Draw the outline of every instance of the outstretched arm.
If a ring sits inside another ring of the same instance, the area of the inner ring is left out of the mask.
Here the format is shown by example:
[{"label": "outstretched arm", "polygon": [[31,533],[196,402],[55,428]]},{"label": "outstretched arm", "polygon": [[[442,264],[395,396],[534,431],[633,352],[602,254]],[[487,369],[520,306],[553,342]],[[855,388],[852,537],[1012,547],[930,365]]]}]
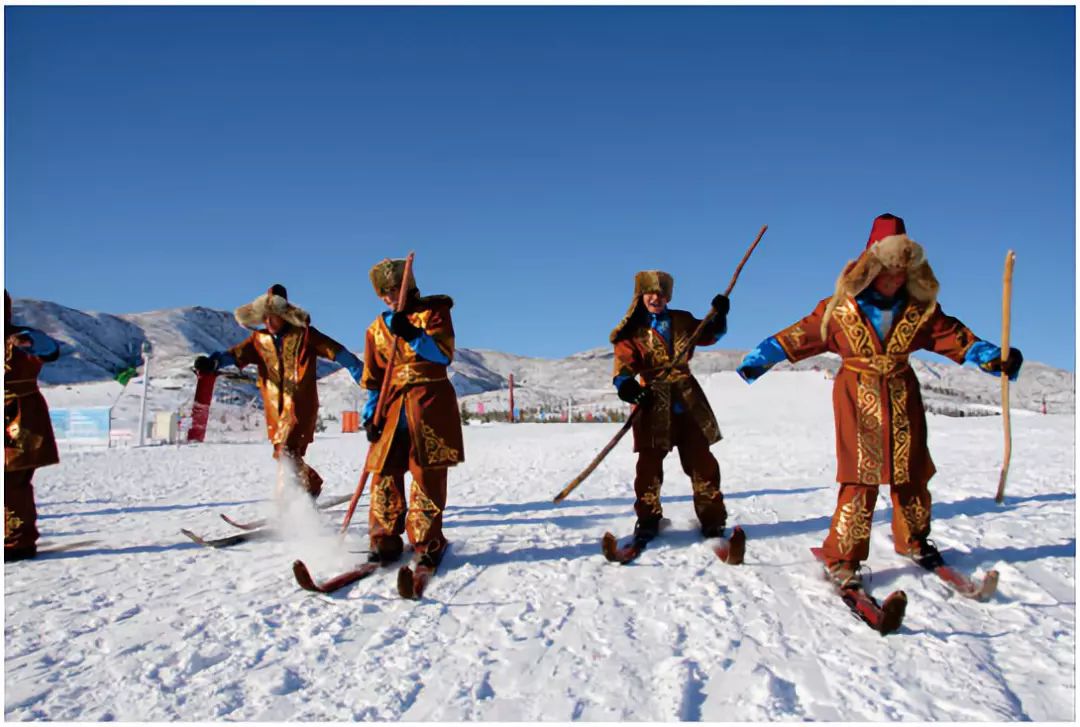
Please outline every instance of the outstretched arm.
[{"label": "outstretched arm", "polygon": [[[929,338],[925,348],[949,358],[957,363],[972,363],[985,372],[1000,377],[1002,371],[1001,350],[999,346],[979,338],[957,318],[945,314],[938,304],[928,324]],[[1016,381],[1024,358],[1018,349],[1010,347],[1009,356],[1004,368],[1010,380]]]},{"label": "outstretched arm", "polygon": [[60,346],[58,342],[40,330],[28,327],[24,327],[16,334],[17,338],[16,345],[26,353],[44,362],[51,362],[57,360],[60,354]]},{"label": "outstretched arm", "polygon": [[823,299],[811,313],[799,321],[763,341],[745,357],[737,370],[741,377],[751,384],[775,365],[785,359],[791,362],[795,362],[829,351],[829,341],[821,335],[821,324],[829,299]]}]

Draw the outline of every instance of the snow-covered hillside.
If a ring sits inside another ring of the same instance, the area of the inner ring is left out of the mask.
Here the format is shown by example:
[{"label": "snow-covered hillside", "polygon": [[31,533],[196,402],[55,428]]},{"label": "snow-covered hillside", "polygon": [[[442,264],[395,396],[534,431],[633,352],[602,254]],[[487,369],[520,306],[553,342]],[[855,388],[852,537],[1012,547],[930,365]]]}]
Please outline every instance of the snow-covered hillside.
[{"label": "snow-covered hillside", "polygon": [[[136,428],[142,384],[142,367],[125,389],[107,384],[120,370],[140,362],[141,343],[148,340],[153,350],[148,410],[189,412],[194,389],[190,365],[197,354],[228,348],[248,335],[229,312],[196,307],[117,315],[82,312],[48,302],[17,298],[13,312],[15,320],[42,329],[62,342],[62,359],[44,368],[40,380],[50,386],[45,396],[57,407],[77,399],[80,405],[111,405],[114,428]],[[468,411],[476,411],[481,403],[488,411],[508,409],[508,380],[511,372],[516,380],[515,405],[562,412],[571,398],[578,413],[614,407],[625,408],[611,387],[612,357],[611,347],[601,347],[559,359],[535,358],[488,350],[459,349],[451,369],[451,380]],[[1000,380],[950,362],[912,359],[930,411],[951,414],[984,414],[1000,412]],[[1012,408],[1040,412],[1044,398],[1051,413],[1073,413],[1076,381],[1072,373],[1029,361],[1011,391]],[[209,439],[229,439],[242,431],[262,428],[253,412],[262,406],[253,380],[223,378],[218,381]],[[323,417],[337,419],[341,410],[354,409],[366,399],[347,373],[331,362],[319,362],[319,388]],[[735,370],[744,352],[731,350],[701,350],[695,356],[692,367],[698,375]],[[838,368],[838,358],[828,355],[775,369],[833,372]],[[458,322],[458,343],[468,341],[467,323]]]},{"label": "snow-covered hillside", "polygon": [[[934,481],[934,537],[948,559],[966,571],[1001,570],[999,593],[987,604],[966,600],[892,552],[887,494],[879,500],[871,550],[872,591],[906,590],[911,603],[901,632],[882,638],[854,619],[825,584],[808,549],[822,541],[835,499],[830,383],[818,372],[774,372],[750,388],[730,372],[702,377],[726,438],[712,449],[720,461],[731,522],[743,525],[750,539],[744,566],[723,566],[696,535],[688,481],[671,455],[663,494],[670,529],[632,566],[612,566],[598,552],[602,532],[630,533],[634,456],[626,440],[563,505],[550,499],[612,436],[615,425],[474,425],[466,428],[466,463],[451,471],[445,527],[452,547],[422,602],[397,600],[389,571],[324,598],[298,590],[289,569],[302,556],[320,578],[361,559],[366,546],[366,495],[344,545],[332,534],[341,514],[318,516],[293,506],[284,520],[287,539],[213,551],[184,540],[181,526],[205,533],[227,533],[218,512],[250,517],[267,511],[276,471],[265,441],[66,453],[60,465],[40,470],[35,481],[44,542],[98,541],[81,549],[5,566],[5,717],[10,720],[588,720],[1071,721],[1075,716],[1075,509],[1073,416],[1017,413],[1013,420],[1014,448],[1006,503],[993,504],[1001,453],[1000,419],[930,416],[930,439],[939,472]],[[352,490],[366,443],[361,434],[317,436],[308,459],[326,478],[328,495]]]}]

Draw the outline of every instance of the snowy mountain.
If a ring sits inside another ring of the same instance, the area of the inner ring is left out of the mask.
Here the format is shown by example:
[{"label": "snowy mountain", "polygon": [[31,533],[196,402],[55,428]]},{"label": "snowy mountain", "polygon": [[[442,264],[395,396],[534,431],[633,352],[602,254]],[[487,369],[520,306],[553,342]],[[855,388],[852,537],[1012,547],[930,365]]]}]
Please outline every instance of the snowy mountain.
[{"label": "snowy mountain", "polygon": [[[43,369],[41,378],[54,405],[114,405],[114,425],[127,426],[137,420],[142,369],[139,351],[145,341],[153,348],[148,405],[151,410],[186,411],[190,406],[194,382],[189,366],[197,354],[228,348],[248,335],[229,312],[199,307],[178,308],[131,314],[84,313],[52,302],[16,298],[12,313],[15,321],[41,329],[62,343],[61,360]],[[459,349],[451,369],[451,381],[469,412],[483,404],[487,411],[508,409],[508,376],[514,374],[516,407],[562,411],[570,399],[578,412],[621,406],[611,385],[612,351],[605,346],[558,359],[536,358],[489,350]],[[1000,380],[948,361],[912,359],[930,411],[955,415],[993,414],[999,412]],[[1075,378],[1073,373],[1029,361],[1011,391],[1012,407],[1040,412],[1044,398],[1051,413],[1073,413],[1075,405]],[[261,428],[256,410],[261,406],[251,370],[247,380],[220,378],[215,395],[215,409],[228,429]],[[336,419],[339,411],[358,408],[367,397],[334,362],[319,362],[319,390],[325,416]],[[691,367],[699,375],[734,370],[745,352],[736,350],[703,350],[696,353]],[[837,371],[839,358],[827,354],[794,365],[782,364],[774,370]],[[139,363],[139,375],[125,387],[111,382],[119,371]]]}]

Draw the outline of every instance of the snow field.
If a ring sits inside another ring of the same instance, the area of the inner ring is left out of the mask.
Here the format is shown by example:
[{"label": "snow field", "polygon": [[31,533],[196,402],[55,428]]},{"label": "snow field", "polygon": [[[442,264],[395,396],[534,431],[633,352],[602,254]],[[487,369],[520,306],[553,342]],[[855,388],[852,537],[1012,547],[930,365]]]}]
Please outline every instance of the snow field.
[{"label": "snow field", "polygon": [[[819,372],[772,373],[749,388],[731,372],[702,377],[726,438],[712,449],[720,461],[730,524],[742,524],[749,537],[745,566],[721,565],[696,533],[688,482],[674,453],[666,460],[665,514],[673,524],[632,566],[609,565],[598,552],[604,530],[627,536],[632,527],[633,453],[628,439],[560,506],[550,500],[614,434],[618,425],[477,425],[466,427],[466,464],[451,470],[445,529],[453,545],[421,603],[397,599],[392,569],[329,596],[307,594],[296,587],[289,565],[300,556],[320,579],[365,558],[367,495],[343,544],[333,534],[342,514],[316,514],[288,486],[283,516],[288,538],[215,551],[195,546],[178,532],[182,526],[210,535],[234,533],[217,512],[244,518],[279,512],[269,501],[279,474],[266,442],[63,453],[61,465],[39,471],[36,480],[43,543],[98,539],[99,544],[5,567],[5,717],[14,720],[675,720],[1072,720],[1075,694],[1075,500],[1073,417],[1015,413],[1007,502],[994,505],[1002,447],[1000,418],[930,418],[931,449],[940,471],[934,481],[934,538],[950,561],[967,571],[1001,570],[999,593],[987,604],[963,599],[892,552],[887,489],[878,498],[870,561],[873,592],[906,589],[911,603],[901,632],[883,639],[853,618],[826,585],[808,549],[823,540],[835,500],[831,384]],[[351,491],[367,444],[361,434],[319,436],[307,459],[326,478],[326,495]]]}]

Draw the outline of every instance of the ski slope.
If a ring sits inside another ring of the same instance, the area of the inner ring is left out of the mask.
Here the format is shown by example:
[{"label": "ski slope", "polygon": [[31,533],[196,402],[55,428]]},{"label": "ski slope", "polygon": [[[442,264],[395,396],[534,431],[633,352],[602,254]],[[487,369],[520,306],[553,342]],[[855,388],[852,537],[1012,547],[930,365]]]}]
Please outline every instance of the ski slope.
[{"label": "ski slope", "polygon": [[[745,566],[723,566],[696,535],[688,480],[669,456],[664,501],[671,528],[631,566],[609,565],[598,552],[603,531],[631,531],[633,454],[628,439],[560,506],[549,500],[616,432],[615,424],[475,425],[466,428],[466,464],[452,470],[445,528],[452,547],[421,603],[398,600],[389,571],[327,597],[298,590],[289,565],[302,556],[318,578],[365,558],[367,496],[343,545],[332,534],[341,514],[318,516],[290,495],[281,515],[288,538],[215,551],[196,546],[178,533],[183,526],[205,534],[232,534],[217,512],[246,517],[277,511],[268,502],[278,474],[265,441],[64,453],[61,465],[39,471],[36,482],[43,542],[99,539],[98,545],[5,566],[5,718],[12,720],[710,720],[1065,720],[1075,718],[1075,510],[1073,417],[1016,412],[1007,502],[993,504],[1002,448],[1001,418],[930,417],[931,448],[937,463],[933,536],[949,560],[968,572],[1002,571],[999,592],[989,603],[966,601],[892,552],[887,493],[879,499],[870,560],[873,592],[906,589],[910,602],[903,630],[884,639],[854,619],[823,581],[809,551],[825,534],[835,497],[830,381],[814,372],[773,372],[750,388],[730,372],[702,378],[726,438],[712,449],[720,461],[731,522],[743,525],[749,537]],[[366,442],[361,435],[328,434],[316,440],[308,459],[325,476],[327,495],[352,490]]]}]

